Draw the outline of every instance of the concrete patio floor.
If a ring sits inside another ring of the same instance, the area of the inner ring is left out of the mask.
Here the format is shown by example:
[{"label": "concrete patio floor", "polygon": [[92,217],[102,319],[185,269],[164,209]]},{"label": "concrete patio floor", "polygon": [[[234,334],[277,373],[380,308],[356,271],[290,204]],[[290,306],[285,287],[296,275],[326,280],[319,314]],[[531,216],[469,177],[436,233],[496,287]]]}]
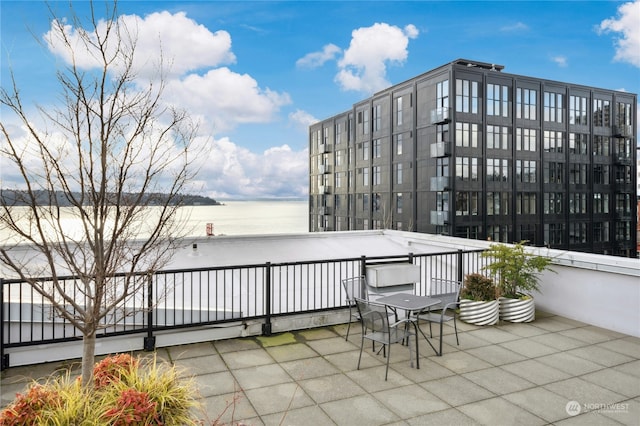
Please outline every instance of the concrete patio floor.
[{"label": "concrete patio floor", "polygon": [[[345,342],[346,324],[261,337],[215,341],[157,349],[158,357],[172,362],[194,376],[198,384],[204,424],[211,425],[216,419],[225,424],[262,425],[470,425],[474,424],[497,425],[640,425],[640,339],[577,322],[563,317],[538,313],[535,322],[527,324],[502,323],[496,326],[478,327],[458,322],[460,346],[456,345],[452,327],[445,325],[444,354],[441,358],[420,338],[420,369],[410,368],[408,348],[397,344],[392,347],[388,382],[384,380],[385,359],[371,351],[370,342],[366,345],[360,370],[356,369],[360,345],[360,326],[353,323],[349,339]],[[2,373],[0,406],[5,406],[30,381],[76,364],[69,362],[10,368]],[[428,333],[428,324],[421,327]]]}]

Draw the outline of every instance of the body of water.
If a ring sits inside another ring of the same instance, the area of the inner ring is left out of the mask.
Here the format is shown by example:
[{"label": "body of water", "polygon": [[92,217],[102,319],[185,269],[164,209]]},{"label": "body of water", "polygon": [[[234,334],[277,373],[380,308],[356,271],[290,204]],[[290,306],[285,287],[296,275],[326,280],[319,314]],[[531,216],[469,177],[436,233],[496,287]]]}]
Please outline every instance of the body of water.
[{"label": "body of water", "polygon": [[241,235],[256,234],[301,233],[308,232],[308,201],[226,201],[220,206],[201,206],[185,207],[185,210],[190,211],[188,223],[190,231],[190,236],[207,236],[207,224],[212,223],[214,235]]},{"label": "body of water", "polygon": [[[205,237],[209,228],[214,235],[239,235],[262,234],[299,233],[308,233],[308,201],[302,201],[230,201],[218,206],[187,206],[182,209],[181,220],[185,223],[180,225],[189,237]],[[61,220],[67,235],[82,235],[82,228],[81,223],[71,212],[66,215],[63,207]],[[0,227],[0,244],[12,242],[14,237],[6,228]],[[25,207],[17,207],[17,209],[28,209]]]}]

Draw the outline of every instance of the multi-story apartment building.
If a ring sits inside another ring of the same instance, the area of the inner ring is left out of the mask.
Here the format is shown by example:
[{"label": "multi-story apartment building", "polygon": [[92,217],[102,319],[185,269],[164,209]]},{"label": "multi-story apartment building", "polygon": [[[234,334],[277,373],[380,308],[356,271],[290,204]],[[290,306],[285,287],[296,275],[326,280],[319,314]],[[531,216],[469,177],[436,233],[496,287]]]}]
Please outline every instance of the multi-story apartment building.
[{"label": "multi-story apartment building", "polygon": [[625,256],[636,256],[636,162],[637,94],[628,93],[505,73],[501,65],[459,59],[382,91],[352,106],[350,110],[310,126],[310,198],[309,203],[310,231],[331,231],[388,228],[506,242],[527,240],[531,245]]}]

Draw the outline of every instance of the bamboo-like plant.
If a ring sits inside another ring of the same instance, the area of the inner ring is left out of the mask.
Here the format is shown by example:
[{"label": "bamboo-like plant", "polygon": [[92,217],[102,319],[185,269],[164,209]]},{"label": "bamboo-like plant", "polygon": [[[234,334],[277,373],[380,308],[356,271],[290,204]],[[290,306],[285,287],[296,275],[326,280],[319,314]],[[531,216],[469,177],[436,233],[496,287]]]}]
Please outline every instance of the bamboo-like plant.
[{"label": "bamboo-like plant", "polygon": [[522,241],[514,245],[498,244],[492,244],[488,250],[482,253],[482,257],[490,259],[491,263],[483,267],[494,281],[498,289],[499,296],[514,299],[530,297],[532,292],[539,292],[539,275],[542,271],[550,269],[551,259],[547,257],[532,254],[525,251],[525,247],[526,241]]}]

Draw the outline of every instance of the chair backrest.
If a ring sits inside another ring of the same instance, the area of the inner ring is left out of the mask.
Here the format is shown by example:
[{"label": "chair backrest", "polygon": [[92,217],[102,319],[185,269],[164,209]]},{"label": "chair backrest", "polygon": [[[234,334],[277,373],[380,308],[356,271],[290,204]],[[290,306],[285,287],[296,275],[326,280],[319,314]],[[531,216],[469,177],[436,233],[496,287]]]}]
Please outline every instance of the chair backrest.
[{"label": "chair backrest", "polygon": [[342,284],[346,292],[347,302],[352,304],[355,303],[355,299],[358,298],[368,300],[368,295],[366,285],[366,276],[358,276],[356,277],[348,278],[342,280]]},{"label": "chair backrest", "polygon": [[429,296],[441,300],[441,304],[434,309],[453,308],[459,301],[459,296],[462,285],[460,281],[435,278],[431,282]]},{"label": "chair backrest", "polygon": [[389,316],[387,312],[387,306],[379,304],[360,298],[355,298],[356,305],[361,319],[363,330],[375,333],[377,332],[388,333],[390,328],[389,321]]}]

